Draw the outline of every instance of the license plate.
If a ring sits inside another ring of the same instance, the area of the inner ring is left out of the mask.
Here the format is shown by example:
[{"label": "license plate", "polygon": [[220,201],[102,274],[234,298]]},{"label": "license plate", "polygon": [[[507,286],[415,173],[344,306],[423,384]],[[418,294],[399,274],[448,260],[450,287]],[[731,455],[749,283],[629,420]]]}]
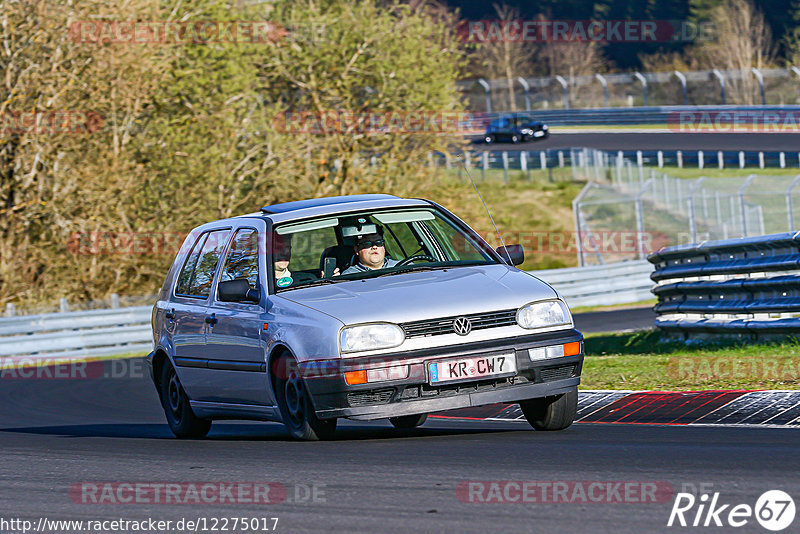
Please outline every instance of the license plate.
[{"label": "license plate", "polygon": [[478,380],[482,378],[516,374],[516,362],[514,352],[496,355],[454,359],[428,363],[429,376],[431,384],[438,384],[446,382],[473,380]]}]

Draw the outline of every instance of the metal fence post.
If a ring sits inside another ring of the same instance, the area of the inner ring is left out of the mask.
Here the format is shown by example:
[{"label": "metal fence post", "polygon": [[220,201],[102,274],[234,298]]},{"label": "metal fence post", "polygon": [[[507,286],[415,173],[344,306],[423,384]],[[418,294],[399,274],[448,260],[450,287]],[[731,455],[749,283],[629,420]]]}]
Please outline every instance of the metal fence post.
[{"label": "metal fence post", "polygon": [[647,81],[644,75],[639,72],[635,72],[634,75],[642,84],[643,100],[643,106],[646,107],[648,106],[648,100]]},{"label": "metal fence post", "polygon": [[554,78],[560,83],[563,89],[563,95],[564,109],[569,109],[568,86],[566,81],[561,75],[556,75]]},{"label": "metal fence post", "polygon": [[739,165],[740,169],[743,169],[745,166],[745,156],[744,151],[739,151]]},{"label": "metal fence post", "polygon": [[595,78],[600,81],[603,89],[604,101],[605,108],[609,108],[609,99],[606,79],[600,73],[595,74]]},{"label": "metal fence post", "polygon": [[787,190],[786,195],[786,199],[788,222],[788,231],[793,231],[794,229],[793,204],[792,197],[792,191],[800,181],[800,175],[796,175]]},{"label": "metal fence post", "polygon": [[720,86],[721,102],[722,105],[725,105],[726,101],[725,92],[725,84],[724,77],[721,72],[717,69],[713,69],[712,73],[718,78]]},{"label": "metal fence post", "polygon": [[522,85],[524,92],[525,97],[526,111],[530,111],[531,110],[529,90],[531,89],[527,81],[522,77],[518,77],[518,82]]},{"label": "metal fence post", "polygon": [[558,153],[558,164],[560,168],[563,168],[565,165],[564,159],[564,155],[563,151],[559,150]]},{"label": "metal fence post", "polygon": [[502,159],[504,179],[504,182],[507,183],[509,182],[509,178],[508,171],[509,167],[508,156],[508,152],[503,150],[502,155]]},{"label": "metal fence post", "polygon": [[764,169],[765,167],[765,160],[763,151],[760,151],[758,155],[759,161],[759,167],[760,169]]},{"label": "metal fence post", "polygon": [[643,213],[642,198],[644,194],[650,186],[652,180],[648,180],[641,188],[637,194],[635,202],[635,212],[637,231],[637,250],[634,258],[641,259],[646,258],[647,253],[645,249],[645,242],[644,238],[645,226]]},{"label": "metal fence post", "polygon": [[545,151],[541,151],[539,152],[540,162],[540,166],[543,171],[547,168],[547,162],[546,153]]},{"label": "metal fence post", "polygon": [[111,308],[114,309],[118,309],[120,306],[119,294],[114,293],[112,294],[111,295]]},{"label": "metal fence post", "polygon": [[683,96],[683,104],[688,105],[687,81],[685,75],[679,71],[675,70],[674,73],[681,83]]},{"label": "metal fence post", "polygon": [[697,243],[697,226],[694,199],[695,192],[702,184],[706,177],[701,177],[693,184],[688,193],[687,210],[689,218],[690,232],[691,239],[693,243]]},{"label": "metal fence post", "polygon": [[679,150],[676,152],[677,164],[678,168],[683,168],[683,161],[682,152],[683,151]]},{"label": "metal fence post", "polygon": [[13,303],[7,303],[6,306],[6,316],[9,317],[13,317],[16,315],[15,306]]},{"label": "metal fence post", "polygon": [[584,241],[581,233],[583,226],[582,216],[581,214],[580,205],[583,198],[593,186],[593,182],[588,182],[572,202],[578,251],[577,251],[579,267],[585,266],[584,247]]},{"label": "metal fence post", "polygon": [[486,105],[486,109],[487,113],[492,113],[491,96],[491,88],[489,84],[485,79],[482,78],[477,80],[477,81],[483,88],[485,92]]},{"label": "metal fence post", "polygon": [[783,169],[786,165],[785,154],[783,151],[779,153],[779,167]]},{"label": "metal fence post", "polygon": [[528,167],[527,166],[527,152],[525,151],[521,151],[520,154],[520,166],[522,171],[527,171]]},{"label": "metal fence post", "polygon": [[746,180],[742,186],[738,190],[738,194],[739,198],[742,221],[742,237],[747,237],[748,233],[747,231],[746,210],[744,196],[746,190],[752,182],[755,179],[756,175],[750,175]]},{"label": "metal fence post", "polygon": [[698,159],[698,168],[703,170],[704,166],[704,154],[702,150],[699,150],[697,155]]},{"label": "metal fence post", "polygon": [[764,82],[762,73],[755,67],[750,70],[756,77],[759,84],[761,100],[761,105],[766,105],[765,97]]},{"label": "metal fence post", "polygon": [[664,152],[660,150],[658,151],[657,152],[657,164],[658,168],[663,168],[664,164],[663,153]]},{"label": "metal fence post", "polygon": [[482,163],[481,170],[482,180],[484,180],[485,182],[486,177],[486,173],[488,170],[489,160],[488,155],[489,157],[489,153],[487,151],[483,151],[485,152],[482,152]]},{"label": "metal fence post", "polygon": [[717,156],[719,169],[724,169],[724,155],[722,151],[718,151]]},{"label": "metal fence post", "polygon": [[60,311],[61,313],[65,313],[69,311],[69,307],[68,302],[66,298],[61,298],[60,301]]}]

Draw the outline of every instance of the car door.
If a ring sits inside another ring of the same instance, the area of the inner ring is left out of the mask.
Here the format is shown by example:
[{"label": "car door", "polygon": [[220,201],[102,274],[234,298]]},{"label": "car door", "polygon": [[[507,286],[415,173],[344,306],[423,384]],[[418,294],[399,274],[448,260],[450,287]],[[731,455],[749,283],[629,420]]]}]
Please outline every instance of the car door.
[{"label": "car door", "polygon": [[[209,325],[206,340],[206,353],[209,359],[209,375],[214,384],[204,395],[204,400],[225,403],[270,406],[274,404],[266,373],[265,311],[263,306],[265,302],[264,265],[265,255],[260,254],[259,235],[263,236],[266,229],[265,221],[253,219],[235,230],[221,267],[208,312],[215,319]],[[246,279],[251,287],[262,294],[261,303],[219,301],[219,282]]]},{"label": "car door", "polygon": [[207,374],[206,336],[208,328],[208,305],[214,275],[225,243],[230,233],[230,228],[208,230],[202,233],[193,247],[176,281],[171,308],[168,312],[173,318],[174,324],[173,344],[175,348],[174,358],[180,380],[189,397],[196,401],[208,379]]}]

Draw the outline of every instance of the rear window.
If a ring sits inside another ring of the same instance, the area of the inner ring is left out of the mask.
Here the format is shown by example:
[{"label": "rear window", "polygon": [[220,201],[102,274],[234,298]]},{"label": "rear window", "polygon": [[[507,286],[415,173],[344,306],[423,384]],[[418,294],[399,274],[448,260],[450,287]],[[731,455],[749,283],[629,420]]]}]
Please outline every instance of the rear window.
[{"label": "rear window", "polygon": [[176,288],[175,294],[203,298],[208,298],[219,260],[229,233],[228,229],[209,232],[203,234],[193,248],[180,274]]}]

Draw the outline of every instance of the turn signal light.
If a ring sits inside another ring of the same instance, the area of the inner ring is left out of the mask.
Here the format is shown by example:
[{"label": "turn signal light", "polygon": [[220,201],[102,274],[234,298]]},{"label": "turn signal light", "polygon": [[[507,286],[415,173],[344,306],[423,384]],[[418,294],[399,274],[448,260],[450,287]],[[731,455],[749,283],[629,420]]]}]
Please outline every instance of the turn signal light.
[{"label": "turn signal light", "polygon": [[567,343],[563,345],[564,352],[564,356],[571,356],[580,354],[581,350],[581,342],[570,342],[572,343]]},{"label": "turn signal light", "polygon": [[367,370],[358,370],[356,371],[348,371],[344,373],[346,383],[349,385],[354,385],[363,384],[367,383]]}]

